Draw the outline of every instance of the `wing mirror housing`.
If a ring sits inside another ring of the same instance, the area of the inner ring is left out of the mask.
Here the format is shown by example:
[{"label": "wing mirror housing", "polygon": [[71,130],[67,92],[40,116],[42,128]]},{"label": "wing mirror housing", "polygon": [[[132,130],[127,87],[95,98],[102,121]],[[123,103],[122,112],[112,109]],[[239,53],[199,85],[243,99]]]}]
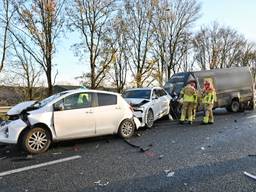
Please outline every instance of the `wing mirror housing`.
[{"label": "wing mirror housing", "polygon": [[64,110],[64,106],[62,105],[55,105],[53,107],[55,112],[56,111],[63,111]]},{"label": "wing mirror housing", "polygon": [[158,96],[157,95],[153,95],[152,99],[154,100],[158,99]]}]

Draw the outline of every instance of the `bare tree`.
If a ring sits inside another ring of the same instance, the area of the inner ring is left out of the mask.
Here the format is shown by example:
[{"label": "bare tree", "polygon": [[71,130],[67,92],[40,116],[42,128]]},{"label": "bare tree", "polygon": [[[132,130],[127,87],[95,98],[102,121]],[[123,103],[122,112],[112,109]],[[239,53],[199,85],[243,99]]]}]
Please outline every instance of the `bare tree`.
[{"label": "bare tree", "polygon": [[126,0],[125,3],[125,9],[124,18],[127,20],[125,21],[127,24],[129,33],[128,40],[128,45],[129,57],[131,60],[130,65],[130,69],[135,82],[134,82],[137,87],[140,87],[144,85],[146,81],[148,81],[151,75],[153,67],[154,61],[150,57],[149,53],[152,48],[153,43],[152,40],[152,26],[153,16],[154,2],[145,0],[136,0],[134,1],[130,0]]},{"label": "bare tree", "polygon": [[128,72],[129,60],[127,53],[128,53],[127,38],[128,33],[127,26],[122,15],[124,11],[120,10],[116,17],[114,19],[112,25],[113,33],[112,31],[112,36],[113,50],[114,48],[116,53],[113,60],[113,66],[112,70],[108,71],[110,76],[113,81],[113,83],[117,90],[117,92],[121,93],[124,89],[125,85],[127,81]]},{"label": "bare tree", "polygon": [[11,4],[10,0],[1,0],[0,3],[0,29],[4,31],[3,32],[1,35],[3,35],[1,39],[0,40],[3,43],[1,44],[0,45],[1,49],[0,53],[1,53],[0,61],[1,59],[0,68],[0,72],[2,71],[5,63],[7,52],[8,46],[9,48],[8,40],[8,36],[10,28],[10,24],[11,20],[12,19],[14,14],[14,10]]},{"label": "bare tree", "polygon": [[81,58],[87,54],[89,54],[89,62],[90,72],[86,74],[83,74],[83,77],[90,77],[90,88],[96,88],[100,85],[106,74],[109,69],[109,67],[113,60],[116,51],[112,49],[112,44],[111,37],[108,36],[111,34],[110,21],[112,14],[114,10],[115,0],[76,0],[75,2],[71,1],[67,9],[67,13],[69,17],[69,23],[68,25],[71,30],[75,30],[79,32],[81,36],[81,42],[74,45],[74,46]]},{"label": "bare tree", "polygon": [[202,27],[200,31],[196,35],[194,40],[194,44],[195,58],[199,66],[204,70],[208,69],[221,68],[225,68],[235,66],[251,66],[255,62],[254,58],[255,50],[255,45],[250,43],[242,36],[235,30],[228,27],[222,26],[215,22],[212,26],[206,27]]},{"label": "bare tree", "polygon": [[23,47],[43,69],[46,75],[48,87],[48,95],[52,95],[53,87],[52,73],[54,64],[52,62],[55,51],[57,38],[58,38],[63,26],[64,20],[62,9],[66,0],[31,0],[29,1],[17,1],[15,5],[17,13],[18,13],[16,26],[14,26],[15,30],[12,34],[15,38]]},{"label": "bare tree", "polygon": [[11,83],[13,84],[17,83],[16,84],[22,87],[22,89],[21,89],[24,100],[31,100],[35,99],[36,94],[38,98],[39,94],[38,89],[40,89],[41,88],[37,88],[40,84],[40,76],[43,72],[42,67],[35,65],[36,62],[35,62],[33,58],[22,46],[17,46],[14,41],[12,44],[13,51],[12,58],[13,58],[12,63],[10,67],[9,73],[13,73],[15,81]]},{"label": "bare tree", "polygon": [[195,0],[175,0],[171,1],[167,0],[159,0],[158,3],[156,14],[154,21],[154,27],[155,37],[158,48],[156,49],[160,59],[161,63],[161,68],[167,68],[167,78],[170,78],[171,74],[182,68],[181,61],[186,61],[188,58],[188,51],[190,48],[190,39],[191,34],[190,29],[199,16],[200,8],[200,4]]}]

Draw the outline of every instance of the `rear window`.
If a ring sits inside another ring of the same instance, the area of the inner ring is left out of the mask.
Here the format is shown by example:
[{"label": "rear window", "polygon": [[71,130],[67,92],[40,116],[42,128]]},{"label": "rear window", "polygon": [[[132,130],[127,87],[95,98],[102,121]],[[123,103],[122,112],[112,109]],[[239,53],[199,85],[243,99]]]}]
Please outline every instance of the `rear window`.
[{"label": "rear window", "polygon": [[102,106],[115,105],[117,104],[117,97],[116,95],[101,93],[97,93],[98,97],[98,106]]}]

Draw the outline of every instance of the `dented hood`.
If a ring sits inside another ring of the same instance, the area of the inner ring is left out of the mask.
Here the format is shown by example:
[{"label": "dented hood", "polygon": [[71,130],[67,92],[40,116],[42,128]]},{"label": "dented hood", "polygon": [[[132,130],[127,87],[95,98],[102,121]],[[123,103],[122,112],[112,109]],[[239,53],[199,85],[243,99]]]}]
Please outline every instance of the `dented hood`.
[{"label": "dented hood", "polygon": [[36,101],[27,101],[20,103],[11,108],[7,113],[7,115],[17,115],[19,114],[24,110],[33,105]]},{"label": "dented hood", "polygon": [[148,99],[134,98],[125,98],[125,99],[129,105],[138,107],[144,105],[144,104],[149,102],[149,100]]}]

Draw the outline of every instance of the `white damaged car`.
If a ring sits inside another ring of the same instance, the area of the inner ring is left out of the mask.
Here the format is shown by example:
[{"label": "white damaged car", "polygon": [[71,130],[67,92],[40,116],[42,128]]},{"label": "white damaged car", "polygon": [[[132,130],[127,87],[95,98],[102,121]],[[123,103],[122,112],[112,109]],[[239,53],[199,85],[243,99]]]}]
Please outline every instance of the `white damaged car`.
[{"label": "white damaged car", "polygon": [[151,128],[156,120],[161,118],[164,116],[169,116],[169,118],[171,118],[169,114],[171,97],[172,96],[168,95],[164,89],[159,87],[154,87],[152,88],[135,88],[126,90],[123,94],[123,96],[125,99],[132,107],[134,111],[134,115],[139,119],[142,125],[142,126],[146,126],[149,128]]},{"label": "white damaged car", "polygon": [[131,137],[136,129],[140,127],[140,122],[133,114],[132,109],[122,97],[122,96],[116,93],[95,90],[80,89],[76,90],[62,92],[51,96],[41,101],[29,101],[18,104],[8,111],[9,120],[1,123],[0,128],[0,143],[19,144],[28,152],[34,154],[40,153],[46,151],[52,142],[56,141],[90,137],[118,133],[121,137],[126,138]]}]

